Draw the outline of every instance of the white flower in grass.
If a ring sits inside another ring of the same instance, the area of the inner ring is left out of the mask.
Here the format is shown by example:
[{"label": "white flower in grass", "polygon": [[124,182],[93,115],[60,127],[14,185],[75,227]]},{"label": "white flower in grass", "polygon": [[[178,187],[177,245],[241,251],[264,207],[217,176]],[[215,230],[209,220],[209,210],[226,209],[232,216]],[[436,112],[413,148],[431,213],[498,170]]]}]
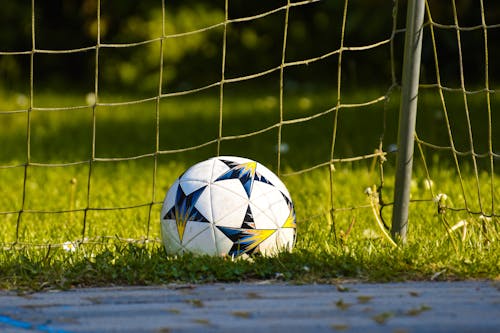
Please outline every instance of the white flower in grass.
[{"label": "white flower in grass", "polygon": [[95,93],[91,92],[90,92],[86,94],[85,98],[87,105],[91,106],[95,105],[96,101],[96,97]]},{"label": "white flower in grass", "polygon": [[439,202],[444,203],[448,198],[448,196],[447,195],[443,193],[441,193],[437,194],[434,198],[434,202],[441,203]]},{"label": "white flower in grass", "polygon": [[430,179],[425,179],[423,183],[425,189],[428,190],[432,189],[433,185],[434,187],[434,182]]},{"label": "white flower in grass", "polygon": [[446,213],[447,207],[447,201],[448,197],[447,195],[443,193],[440,193],[436,195],[433,200],[437,203],[438,208],[438,212],[439,214],[443,214]]},{"label": "white flower in grass", "polygon": [[68,242],[63,243],[62,247],[64,251],[69,252],[75,252],[76,250],[76,245],[72,242],[68,241]]},{"label": "white flower in grass", "polygon": [[367,228],[369,229],[364,229],[362,235],[363,233],[363,237],[367,239],[375,239],[379,238],[379,235],[372,229]]}]

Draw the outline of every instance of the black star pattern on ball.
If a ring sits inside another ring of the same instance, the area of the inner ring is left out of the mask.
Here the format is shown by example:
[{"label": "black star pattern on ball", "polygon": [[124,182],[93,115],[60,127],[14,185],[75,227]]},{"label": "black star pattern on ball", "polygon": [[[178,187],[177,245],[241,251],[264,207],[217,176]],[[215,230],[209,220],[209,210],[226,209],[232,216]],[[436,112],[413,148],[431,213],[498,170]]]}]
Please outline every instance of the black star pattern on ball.
[{"label": "black star pattern on ball", "polygon": [[240,228],[236,228],[220,226],[216,226],[221,232],[233,242],[233,245],[228,253],[231,256],[236,257],[244,253],[249,254],[258,252],[258,246],[277,230],[270,229],[255,229],[255,224],[252,211],[249,205]]},{"label": "black star pattern on ball", "polygon": [[296,228],[296,216],[293,204],[291,200],[283,193],[281,193],[287,204],[289,211],[289,215],[288,217],[282,226],[282,228]]},{"label": "black star pattern on ball", "polygon": [[258,246],[276,231],[275,229],[256,229],[236,228],[217,226],[220,231],[233,242],[233,246],[231,248],[228,253],[231,256],[236,257],[244,253],[251,254],[258,251]]},{"label": "black star pattern on ball", "polygon": [[241,228],[246,229],[255,229],[255,223],[253,218],[253,214],[249,205],[246,212]]},{"label": "black star pattern on ball", "polygon": [[274,185],[263,176],[260,173],[256,172],[257,163],[255,161],[251,161],[244,163],[238,163],[233,161],[221,160],[220,161],[226,164],[230,169],[216,179],[215,182],[230,179],[238,179],[241,183],[244,188],[246,193],[249,199],[254,181],[259,181],[270,185]]},{"label": "black star pattern on ball", "polygon": [[178,230],[179,240],[182,242],[186,226],[188,221],[193,222],[200,222],[209,223],[208,219],[204,216],[198,210],[195,206],[199,198],[206,187],[205,186],[187,195],[185,193],[179,183],[176,194],[175,203],[173,207],[165,214],[164,219],[176,220],[175,221]]}]

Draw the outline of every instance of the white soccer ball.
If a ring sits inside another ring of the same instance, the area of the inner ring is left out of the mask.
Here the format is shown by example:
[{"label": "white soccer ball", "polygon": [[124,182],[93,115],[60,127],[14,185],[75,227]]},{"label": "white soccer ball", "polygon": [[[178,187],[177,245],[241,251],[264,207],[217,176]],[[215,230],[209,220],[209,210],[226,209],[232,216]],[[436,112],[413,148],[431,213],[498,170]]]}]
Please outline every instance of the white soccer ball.
[{"label": "white soccer ball", "polygon": [[168,190],[161,211],[161,234],[167,254],[174,255],[187,252],[191,253],[237,257],[260,253],[266,255],[272,255],[284,250],[290,251],[295,243],[296,227],[295,213],[291,197],[286,187],[274,173],[260,163],[245,158],[230,156],[219,156],[196,164],[183,173]]}]

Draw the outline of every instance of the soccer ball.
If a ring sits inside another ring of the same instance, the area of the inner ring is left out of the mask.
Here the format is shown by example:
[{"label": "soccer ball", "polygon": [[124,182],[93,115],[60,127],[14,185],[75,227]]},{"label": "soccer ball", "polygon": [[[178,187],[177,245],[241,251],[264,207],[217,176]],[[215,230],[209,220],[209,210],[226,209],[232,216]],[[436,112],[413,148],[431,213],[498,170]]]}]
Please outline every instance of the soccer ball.
[{"label": "soccer ball", "polygon": [[220,156],[198,163],[191,167],[178,178],[167,192],[161,211],[161,234],[167,254],[172,255],[186,253],[216,255],[236,257],[260,253],[264,255],[273,255],[283,250],[291,250],[295,242],[296,222],[294,207],[288,190],[276,175],[260,163],[249,159],[231,156]]}]

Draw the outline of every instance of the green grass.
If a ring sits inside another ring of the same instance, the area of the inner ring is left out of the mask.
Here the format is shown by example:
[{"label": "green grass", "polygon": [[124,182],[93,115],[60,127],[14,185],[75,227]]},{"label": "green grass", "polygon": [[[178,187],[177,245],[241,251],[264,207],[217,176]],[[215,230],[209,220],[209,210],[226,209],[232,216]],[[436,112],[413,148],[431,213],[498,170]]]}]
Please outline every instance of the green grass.
[{"label": "green grass", "polygon": [[[377,186],[384,204],[392,202],[395,156],[389,153],[383,167],[383,185],[377,161],[369,160],[336,164],[333,176],[334,220],[330,216],[330,176],[325,166],[303,174],[281,177],[291,192],[296,207],[298,236],[294,251],[271,258],[256,257],[249,260],[189,256],[166,257],[159,236],[159,212],[163,198],[170,184],[189,166],[216,154],[216,143],[197,150],[159,155],[156,174],[154,178],[154,156],[128,160],[94,162],[91,170],[86,162],[62,167],[30,166],[23,183],[27,152],[26,113],[0,113],[0,167],[0,177],[0,289],[37,289],[118,284],[145,284],[282,279],[299,283],[316,282],[335,282],[350,279],[377,281],[447,279],[500,278],[499,217],[485,219],[464,210],[466,199],[469,210],[490,212],[500,196],[497,164],[492,177],[487,159],[479,159],[478,187],[470,158],[459,158],[463,182],[459,179],[451,154],[424,148],[433,190],[426,186],[427,175],[420,157],[416,159],[407,245],[395,247],[385,238],[370,207],[370,199],[365,193],[366,188]],[[73,110],[31,112],[30,163],[61,163],[88,161],[92,153],[92,107]],[[95,158],[119,158],[150,154],[156,148],[156,103],[152,101],[138,104],[98,107],[95,114]],[[159,151],[180,149],[210,141],[217,137],[219,120],[218,88],[200,94],[161,100]],[[384,148],[395,142],[398,100],[393,95],[389,103],[340,110],[335,151],[336,158],[371,154],[378,147],[380,135],[384,133]],[[282,139],[291,149],[281,155],[281,173],[288,173],[329,161],[333,118],[331,113],[309,121],[283,126]],[[277,92],[228,88],[225,94],[223,121],[223,136],[243,134],[271,126],[279,120],[279,102]],[[277,128],[248,138],[222,141],[221,154],[246,156],[257,160],[277,171]],[[336,103],[335,94],[323,89],[285,93],[284,119],[306,117],[330,108]],[[430,93],[421,97],[418,130],[420,139],[446,146],[447,136],[437,97]],[[447,97],[453,134],[458,150],[466,150],[468,141],[460,96]],[[35,95],[35,107],[61,107],[85,104],[85,94],[56,95],[51,92]],[[471,114],[477,152],[487,151],[486,122],[483,111]],[[0,110],[14,110],[26,107],[14,94],[0,93]],[[345,96],[344,103],[365,102],[385,92],[367,91]],[[431,199],[439,193],[445,193],[447,209],[438,213],[438,204]],[[104,96],[100,102],[133,101],[133,96]],[[389,203],[382,209],[382,218],[389,225],[392,207]],[[474,98],[471,109],[484,111],[484,99]],[[60,245],[67,242],[77,244],[74,252],[66,250]],[[448,230],[465,219],[466,233],[462,227]],[[500,106],[493,94],[493,111]],[[494,128],[494,145],[498,140],[498,129]]]}]

